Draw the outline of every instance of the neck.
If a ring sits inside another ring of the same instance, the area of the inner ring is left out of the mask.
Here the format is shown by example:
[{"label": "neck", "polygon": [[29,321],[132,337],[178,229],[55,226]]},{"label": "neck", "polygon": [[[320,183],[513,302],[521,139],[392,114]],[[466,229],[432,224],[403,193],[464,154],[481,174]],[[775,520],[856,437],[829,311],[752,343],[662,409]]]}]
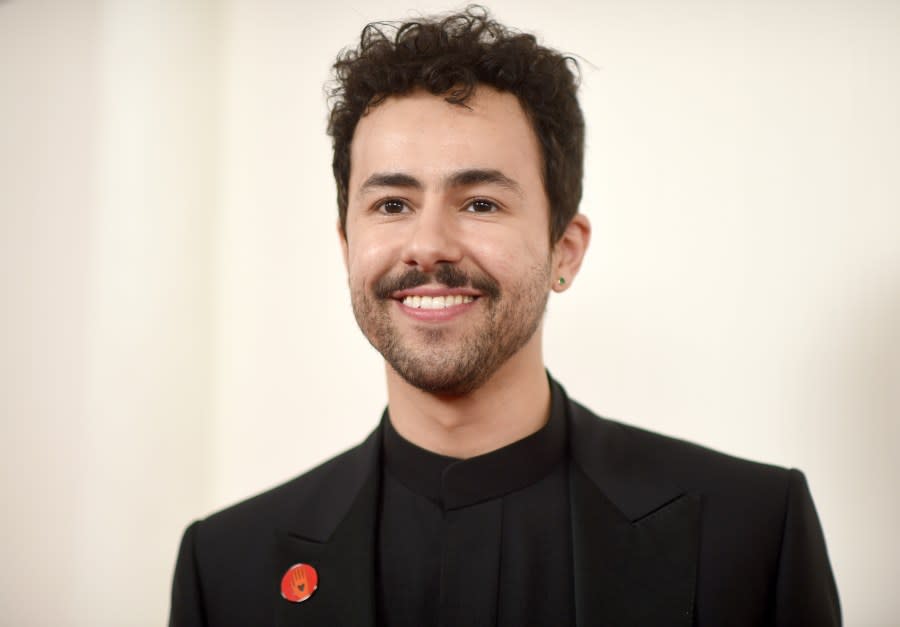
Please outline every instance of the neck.
[{"label": "neck", "polygon": [[542,359],[540,333],[535,333],[534,337],[512,357],[480,387],[467,395],[451,397],[434,395],[410,385],[387,364],[386,368],[391,423],[401,436],[424,449],[443,455],[466,459],[498,449],[538,431],[548,420],[550,408],[550,390]]}]

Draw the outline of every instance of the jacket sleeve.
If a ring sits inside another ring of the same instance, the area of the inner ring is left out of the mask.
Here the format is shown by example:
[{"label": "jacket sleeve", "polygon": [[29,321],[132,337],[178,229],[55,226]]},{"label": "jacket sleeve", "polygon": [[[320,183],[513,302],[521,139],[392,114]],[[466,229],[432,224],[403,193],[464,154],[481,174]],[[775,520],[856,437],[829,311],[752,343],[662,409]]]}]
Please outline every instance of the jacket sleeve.
[{"label": "jacket sleeve", "polygon": [[823,627],[838,627],[842,624],[839,599],[825,544],[823,533],[806,480],[802,472],[792,468],[789,475],[786,509],[776,585],[776,627],[786,627],[805,625]]},{"label": "jacket sleeve", "polygon": [[202,592],[196,558],[195,548],[196,538],[199,521],[195,521],[186,530],[183,536],[179,551],[173,580],[169,627],[207,627]]}]

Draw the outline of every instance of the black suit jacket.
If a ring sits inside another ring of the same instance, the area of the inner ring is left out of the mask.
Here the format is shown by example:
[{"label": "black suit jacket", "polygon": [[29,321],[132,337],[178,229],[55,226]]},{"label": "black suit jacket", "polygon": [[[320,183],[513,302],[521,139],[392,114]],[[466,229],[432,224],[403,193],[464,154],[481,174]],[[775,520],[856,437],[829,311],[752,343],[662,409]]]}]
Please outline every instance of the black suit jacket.
[{"label": "black suit jacket", "polygon": [[[821,528],[802,472],[744,461],[687,443],[596,417],[589,410],[567,399],[570,443],[570,493],[577,626],[620,627],[829,626],[841,624],[839,603]],[[365,442],[284,485],[190,525],[183,537],[175,572],[170,623],[172,627],[262,627],[375,626],[375,554],[381,442],[378,428]],[[280,598],[280,581],[286,569],[298,562],[312,564],[319,573],[319,587],[310,599],[295,604]]]}]

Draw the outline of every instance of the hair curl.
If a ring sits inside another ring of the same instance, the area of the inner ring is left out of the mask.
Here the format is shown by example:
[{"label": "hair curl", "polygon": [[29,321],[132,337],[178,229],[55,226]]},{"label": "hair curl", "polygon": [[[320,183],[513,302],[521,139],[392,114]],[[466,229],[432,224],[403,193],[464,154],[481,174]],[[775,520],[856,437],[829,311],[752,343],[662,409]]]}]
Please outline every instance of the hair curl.
[{"label": "hair curl", "polygon": [[341,51],[333,67],[334,82],[329,91],[330,108],[328,132],[333,142],[333,171],[336,182],[339,216],[342,229],[346,226],[351,143],[357,123],[366,112],[390,96],[406,94],[416,89],[424,89],[435,95],[443,95],[448,103],[464,105],[480,83],[515,95],[529,118],[541,147],[543,183],[550,203],[550,240],[557,242],[577,212],[582,192],[584,141],[584,120],[576,95],[578,84],[572,65],[577,71],[577,60],[540,45],[533,35],[514,31],[492,19],[486,8],[471,4],[461,13],[400,23],[381,22],[368,24],[362,31],[358,48]]}]

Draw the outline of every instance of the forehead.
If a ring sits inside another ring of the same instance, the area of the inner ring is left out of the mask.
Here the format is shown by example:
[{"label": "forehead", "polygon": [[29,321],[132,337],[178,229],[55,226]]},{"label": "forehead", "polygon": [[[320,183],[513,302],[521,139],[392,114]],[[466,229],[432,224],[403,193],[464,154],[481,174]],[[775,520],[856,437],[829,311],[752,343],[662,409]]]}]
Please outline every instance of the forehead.
[{"label": "forehead", "polygon": [[541,157],[537,139],[527,115],[514,95],[480,85],[465,105],[447,103],[444,97],[418,90],[407,95],[389,97],[361,118],[356,128],[351,146],[350,196],[372,173],[388,171],[409,172],[427,182],[441,177],[448,172],[472,168],[494,169],[523,184],[537,183],[541,188]]}]

